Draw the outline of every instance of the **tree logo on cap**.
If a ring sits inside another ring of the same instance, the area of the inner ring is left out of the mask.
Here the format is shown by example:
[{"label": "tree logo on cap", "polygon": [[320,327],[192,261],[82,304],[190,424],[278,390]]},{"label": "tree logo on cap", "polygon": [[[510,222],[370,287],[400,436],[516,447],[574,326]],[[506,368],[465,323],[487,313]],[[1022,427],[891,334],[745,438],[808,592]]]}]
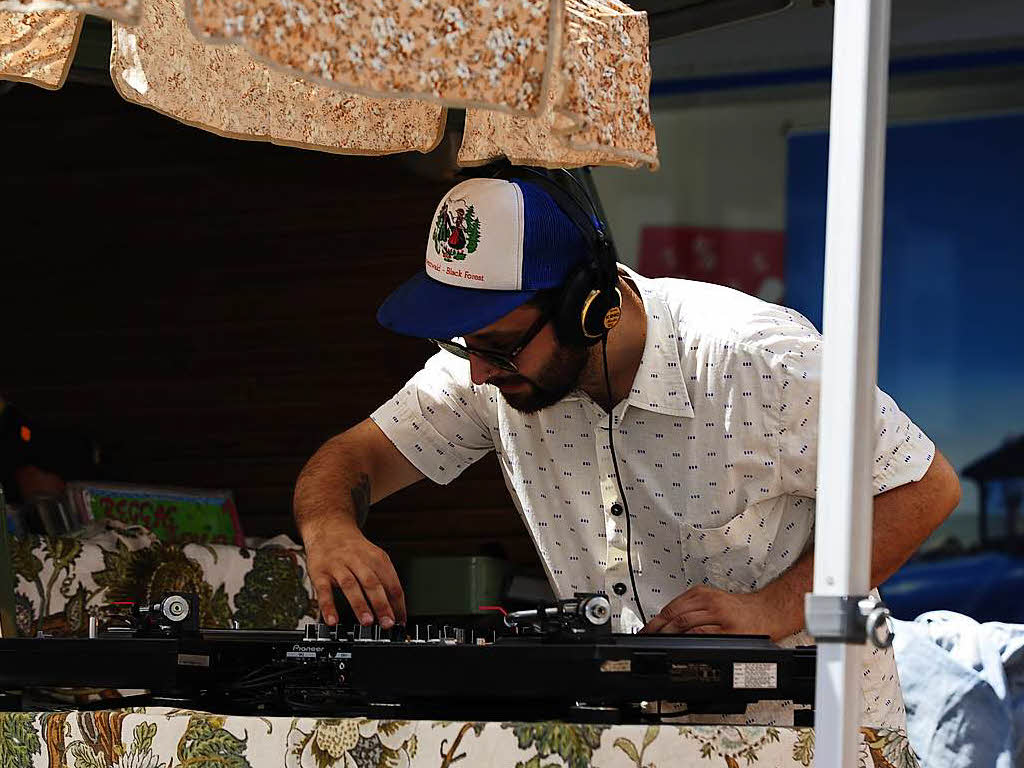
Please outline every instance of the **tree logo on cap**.
[{"label": "tree logo on cap", "polygon": [[[445,202],[438,213],[432,238],[436,253],[442,256],[445,261],[464,260],[467,255],[476,252],[480,238],[480,221],[476,216],[474,206],[463,199],[453,199]],[[454,209],[455,213],[453,218],[449,205]]]}]

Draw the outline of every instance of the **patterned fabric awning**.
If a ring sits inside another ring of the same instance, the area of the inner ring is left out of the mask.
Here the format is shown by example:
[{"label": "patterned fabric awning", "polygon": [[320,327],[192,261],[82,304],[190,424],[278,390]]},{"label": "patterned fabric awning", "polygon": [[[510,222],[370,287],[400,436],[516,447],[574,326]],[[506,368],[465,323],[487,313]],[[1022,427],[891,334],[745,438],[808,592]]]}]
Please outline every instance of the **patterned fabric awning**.
[{"label": "patterned fabric awning", "polygon": [[52,11],[13,13],[0,13],[0,78],[32,83],[48,89],[59,89],[66,78],[82,26],[82,15],[73,11]]},{"label": "patterned fabric awning", "polygon": [[447,106],[468,109],[459,163],[474,166],[504,156],[515,162],[554,166],[605,165],[658,168],[657,150],[649,106],[650,73],[647,16],[616,0],[0,0],[0,78],[23,80],[50,88],[60,88],[74,54],[83,12],[113,19],[110,75],[121,96],[186,123],[227,136],[359,155],[432,150],[443,137]]},{"label": "patterned fabric awning", "polygon": [[425,153],[437,145],[444,128],[444,107],[425,101],[371,98],[322,86],[267,67],[238,45],[215,45],[198,41],[189,31],[177,0],[148,0],[135,27],[114,22],[110,72],[116,88],[125,100],[149,107],[187,123],[228,137],[267,140],[281,144],[368,155],[417,150]]}]

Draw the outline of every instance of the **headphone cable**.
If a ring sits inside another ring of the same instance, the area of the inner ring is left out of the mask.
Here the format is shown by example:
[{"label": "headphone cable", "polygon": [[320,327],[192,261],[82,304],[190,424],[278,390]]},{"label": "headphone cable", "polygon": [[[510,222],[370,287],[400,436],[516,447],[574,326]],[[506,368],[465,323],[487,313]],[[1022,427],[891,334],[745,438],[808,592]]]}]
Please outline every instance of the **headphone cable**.
[{"label": "headphone cable", "polygon": [[608,398],[608,413],[609,445],[614,469],[626,520],[625,529],[627,548],[627,562],[634,599],[642,621],[646,626],[647,622],[646,616],[641,604],[637,588],[631,554],[632,546],[630,524],[630,513],[616,458],[613,435],[614,429],[612,413],[614,409],[607,356],[607,332],[602,338],[602,353],[606,387]]},{"label": "headphone cable", "polygon": [[[627,561],[634,600],[642,621],[646,625],[647,619],[641,604],[637,588],[632,559],[631,518],[625,492],[620,475],[614,445],[613,405],[607,356],[607,330],[601,337],[604,373],[609,406],[608,421],[610,450],[617,483],[626,519],[625,529]],[[595,261],[600,271],[610,270],[609,274],[600,275],[603,279],[613,284],[617,276],[614,253],[614,246],[608,238],[596,206],[586,186],[572,173],[562,167],[561,172],[570,178],[583,194],[593,215],[590,223],[596,240],[590,245],[595,251]],[[579,210],[587,219],[591,218],[583,209],[582,205],[571,192],[561,187],[549,172],[543,173],[537,169],[524,165],[522,169],[545,181],[556,188],[562,190],[561,194],[573,200]],[[575,216],[566,210],[557,196],[552,196],[558,206],[579,226]],[[541,184],[545,189],[547,184]]]}]

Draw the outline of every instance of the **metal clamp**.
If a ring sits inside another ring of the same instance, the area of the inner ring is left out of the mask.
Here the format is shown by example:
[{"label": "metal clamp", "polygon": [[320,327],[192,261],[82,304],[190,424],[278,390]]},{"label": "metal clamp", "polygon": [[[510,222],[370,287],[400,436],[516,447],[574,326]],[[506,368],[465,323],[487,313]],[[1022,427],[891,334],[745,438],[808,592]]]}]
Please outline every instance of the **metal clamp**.
[{"label": "metal clamp", "polygon": [[805,597],[805,613],[808,630],[818,643],[840,643],[865,644],[868,640],[877,648],[883,649],[892,646],[894,631],[890,622],[891,614],[883,602],[870,595],[817,595],[808,593]]}]

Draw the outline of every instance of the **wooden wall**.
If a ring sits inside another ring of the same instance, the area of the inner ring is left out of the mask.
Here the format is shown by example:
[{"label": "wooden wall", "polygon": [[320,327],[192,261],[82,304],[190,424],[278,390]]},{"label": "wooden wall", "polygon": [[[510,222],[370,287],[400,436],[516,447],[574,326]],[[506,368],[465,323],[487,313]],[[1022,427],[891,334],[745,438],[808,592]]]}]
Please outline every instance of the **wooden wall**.
[{"label": "wooden wall", "polygon": [[[417,177],[401,159],[347,157],[220,138],[124,102],[109,88],[71,84],[56,93],[20,85],[0,98],[4,237],[0,242],[4,339],[0,391],[36,417],[89,432],[104,448],[106,479],[233,489],[247,534],[264,536],[293,531],[290,510],[291,489],[300,467],[323,440],[364,418],[414,372],[431,351],[424,341],[396,337],[376,325],[374,311],[388,291],[420,267],[430,215],[449,183]],[[370,535],[396,552],[472,553],[495,541],[524,564],[537,562],[491,458],[445,489],[422,483],[378,505],[371,514]]]}]

